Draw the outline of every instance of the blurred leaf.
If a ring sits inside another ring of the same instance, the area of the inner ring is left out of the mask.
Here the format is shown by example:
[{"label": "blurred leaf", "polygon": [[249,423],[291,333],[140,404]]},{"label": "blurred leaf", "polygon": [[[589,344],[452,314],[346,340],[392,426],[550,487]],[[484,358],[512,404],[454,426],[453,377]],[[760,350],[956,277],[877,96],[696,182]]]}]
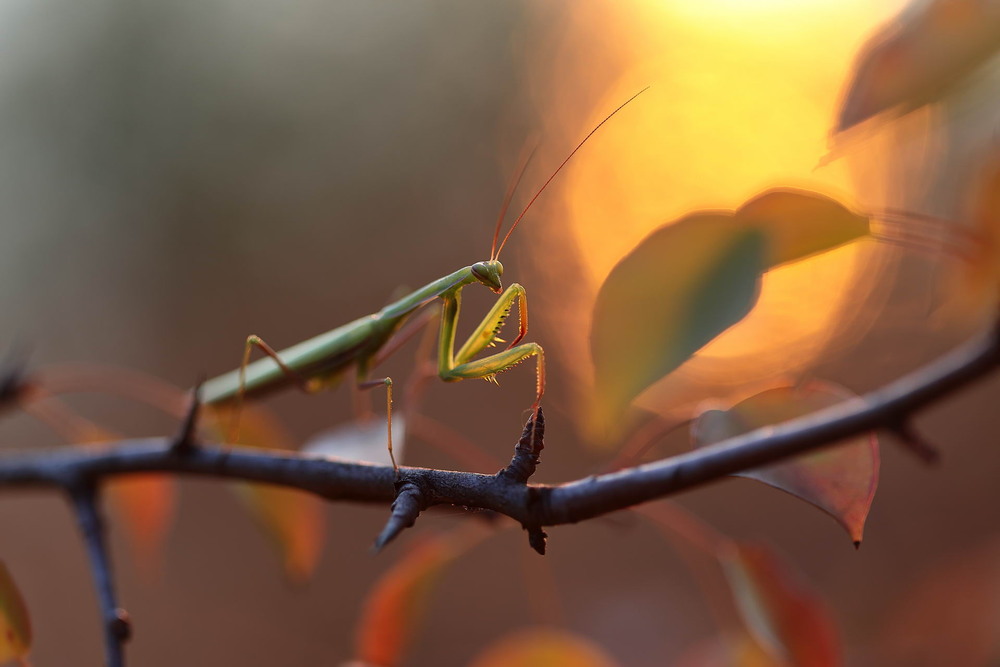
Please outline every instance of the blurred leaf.
[{"label": "blurred leaf", "polygon": [[32,631],[26,604],[5,564],[0,560],[0,661],[20,660],[26,656],[30,648],[32,640]]},{"label": "blurred leaf", "polygon": [[770,654],[748,632],[732,636],[723,636],[699,643],[687,651],[677,660],[672,663],[674,667],[793,667],[788,663]]},{"label": "blurred leaf", "polygon": [[176,510],[176,481],[168,475],[151,473],[110,479],[106,483],[105,488],[112,506],[127,528],[140,568],[150,575],[159,572],[164,545]]},{"label": "blurred leaf", "polygon": [[870,220],[826,196],[806,190],[783,188],[764,191],[735,211],[705,211],[692,213],[653,232],[615,266],[600,289],[595,305],[591,338],[591,350],[595,366],[596,404],[592,413],[594,434],[603,440],[621,430],[617,424],[628,405],[647,388],[683,364],[702,347],[747,315],[756,302],[762,272],[828,250],[868,234]]},{"label": "blurred leaf", "polygon": [[734,544],[719,555],[736,604],[747,628],[764,649],[781,661],[797,667],[828,667],[842,664],[841,652],[836,630],[828,611],[819,597],[796,580],[789,566],[770,550],[760,545]]},{"label": "blurred leaf", "polygon": [[[176,481],[166,474],[149,473],[131,475],[108,480],[105,486],[111,506],[124,524],[138,563],[148,576],[159,572],[164,544],[176,510]],[[75,427],[75,444],[97,444],[119,440],[121,436],[95,424],[80,420]]]},{"label": "blurred leaf", "polygon": [[904,113],[941,99],[958,83],[982,64],[1000,48],[1000,4],[986,0],[931,0],[919,4],[913,3],[891,23],[882,29],[863,46],[854,66],[854,75],[843,101],[835,131],[841,132],[890,109]]},{"label": "blurred leaf", "polygon": [[939,665],[1000,665],[1000,542],[994,541],[965,551],[939,564],[932,570],[910,578],[911,588],[890,608],[885,629],[881,636],[877,658],[880,664],[905,665],[912,667],[935,667]]},{"label": "blurred leaf", "polygon": [[355,658],[363,663],[387,667],[399,664],[427,603],[430,592],[442,570],[467,548],[468,543],[460,543],[442,536],[422,537],[377,582],[367,597],[355,635]]},{"label": "blurred leaf", "polygon": [[768,239],[767,269],[783,264],[799,260],[814,254],[826,251],[869,234],[869,220],[867,216],[854,213],[832,198],[811,191],[787,188],[767,190],[746,203],[734,213],[738,222],[760,229]]},{"label": "blurred leaf", "polygon": [[[384,420],[370,419],[370,420],[350,422],[322,432],[311,438],[302,448],[302,453],[327,458],[333,458],[384,465],[392,465],[387,446],[387,426]],[[405,448],[406,425],[402,415],[396,414],[393,418],[393,446],[396,462],[402,465]]]},{"label": "blurred leaf", "polygon": [[[325,511],[323,501],[308,493],[274,485],[241,483],[233,486],[238,496],[246,503],[252,515],[282,552],[286,574],[294,581],[303,581],[312,573],[320,556],[325,530]],[[294,450],[293,440],[277,420],[260,406],[243,406],[240,418],[240,444],[265,449]],[[228,407],[206,406],[204,423],[222,440],[228,429],[232,415]]]},{"label": "blurred leaf", "polygon": [[744,317],[756,301],[766,250],[764,236],[757,230],[739,228],[728,213],[699,213],[665,226],[649,236],[614,268],[602,286],[596,300],[591,338],[598,403],[594,412],[598,432],[606,432],[617,421],[632,400],[647,387],[676,368],[717,335]]},{"label": "blurred leaf", "polygon": [[489,646],[470,663],[470,667],[615,667],[618,663],[597,645],[585,638],[565,631],[552,628],[536,627],[521,630],[510,634]]},{"label": "blurred leaf", "polygon": [[[880,457],[877,439],[874,434],[866,434],[786,462],[743,472],[737,475],[759,481],[785,491],[812,504],[833,516],[846,530],[855,544],[860,544],[866,519],[877,487]],[[762,392],[735,405],[728,410],[706,410],[692,423],[692,436],[697,446],[712,444],[763,427],[797,418],[837,404],[854,396],[850,391],[826,382],[814,381],[800,387],[779,387]]]}]

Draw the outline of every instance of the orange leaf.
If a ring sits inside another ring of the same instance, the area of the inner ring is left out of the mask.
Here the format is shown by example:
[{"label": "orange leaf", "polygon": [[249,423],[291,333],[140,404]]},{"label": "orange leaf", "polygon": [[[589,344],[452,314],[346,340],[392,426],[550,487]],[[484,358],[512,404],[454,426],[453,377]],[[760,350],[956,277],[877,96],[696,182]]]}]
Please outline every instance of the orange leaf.
[{"label": "orange leaf", "polygon": [[734,544],[719,555],[739,611],[748,630],[764,649],[784,662],[797,667],[830,667],[841,664],[841,651],[836,629],[828,611],[816,593],[808,589],[794,577],[789,566],[770,550],[760,545]]},{"label": "orange leaf", "polygon": [[[251,511],[252,515],[282,552],[286,574],[294,581],[302,581],[312,573],[320,556],[325,530],[325,511],[323,502],[317,497],[301,491],[265,484],[238,484],[233,487]],[[240,418],[240,442],[245,446],[269,449],[294,450],[293,440],[278,421],[260,406],[244,406]],[[210,417],[205,423],[221,437],[228,431],[232,410],[213,406],[205,413]]]},{"label": "orange leaf", "polygon": [[506,636],[488,647],[473,660],[469,667],[615,667],[618,663],[598,646],[586,638],[553,628],[537,627],[524,629]]},{"label": "orange leaf", "polygon": [[127,527],[136,556],[136,561],[151,574],[159,571],[162,551],[175,511],[176,501],[176,485],[174,480],[166,474],[140,474],[109,480],[105,487],[112,505]]},{"label": "orange leaf", "polygon": [[[827,512],[845,528],[856,545],[862,541],[864,524],[877,488],[880,458],[877,437],[873,434],[865,434],[815,452],[797,457],[789,461],[742,472],[737,475],[756,480],[787,492]],[[712,444],[763,427],[803,416],[840,403],[853,396],[849,391],[827,382],[814,381],[802,386],[778,387],[759,393],[725,410],[707,410],[698,417],[692,426],[692,435],[697,447]]]},{"label": "orange leaf", "polygon": [[386,667],[398,664],[412,635],[438,575],[461,552],[453,542],[442,537],[428,537],[417,543],[381,577],[367,598],[355,636],[355,651],[358,659],[364,663]]},{"label": "orange leaf", "polygon": [[5,564],[0,560],[0,662],[19,660],[25,657],[30,649],[32,638],[32,631],[26,604]]}]

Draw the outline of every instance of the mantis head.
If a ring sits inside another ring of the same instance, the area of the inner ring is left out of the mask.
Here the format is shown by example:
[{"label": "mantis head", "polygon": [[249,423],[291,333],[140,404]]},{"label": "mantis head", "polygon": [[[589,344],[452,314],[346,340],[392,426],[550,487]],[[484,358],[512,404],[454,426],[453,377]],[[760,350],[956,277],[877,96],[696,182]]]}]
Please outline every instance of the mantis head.
[{"label": "mantis head", "polygon": [[489,288],[494,292],[498,294],[502,293],[502,286],[500,278],[503,273],[503,265],[496,259],[486,261],[478,262],[471,266],[471,270],[474,277],[481,283]]}]

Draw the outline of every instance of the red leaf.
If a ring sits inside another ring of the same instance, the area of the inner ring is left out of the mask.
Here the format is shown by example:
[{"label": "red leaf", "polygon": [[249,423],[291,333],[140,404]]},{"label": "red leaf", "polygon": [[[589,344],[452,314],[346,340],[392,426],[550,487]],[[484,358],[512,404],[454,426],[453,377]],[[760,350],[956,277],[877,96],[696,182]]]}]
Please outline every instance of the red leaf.
[{"label": "red leaf", "polygon": [[[787,492],[818,507],[832,516],[844,527],[857,546],[862,540],[864,525],[877,487],[880,458],[877,437],[873,434],[866,434],[782,463],[742,472],[738,475],[756,480]],[[854,396],[849,391],[828,382],[814,381],[799,387],[779,387],[762,392],[739,403],[727,410],[707,410],[700,415],[691,427],[696,446],[704,446],[763,427],[803,416],[840,403]]]},{"label": "red leaf", "polygon": [[732,548],[723,552],[720,557],[736,603],[748,630],[767,652],[791,665],[798,667],[830,667],[841,664],[840,644],[834,624],[822,600],[793,576],[789,566],[770,550],[761,545],[734,544]]}]

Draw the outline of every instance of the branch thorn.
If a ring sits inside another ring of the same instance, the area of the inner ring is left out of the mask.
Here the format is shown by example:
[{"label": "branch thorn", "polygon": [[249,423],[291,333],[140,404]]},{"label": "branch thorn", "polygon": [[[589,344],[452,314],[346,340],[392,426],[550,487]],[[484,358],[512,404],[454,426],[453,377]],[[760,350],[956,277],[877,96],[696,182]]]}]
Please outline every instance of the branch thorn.
[{"label": "branch thorn", "polygon": [[538,465],[541,451],[544,447],[544,437],[545,423],[542,409],[539,405],[537,412],[533,412],[525,425],[519,440],[515,447],[514,455],[508,465],[498,473],[498,477],[504,477],[520,484],[526,484]]},{"label": "branch thorn", "polygon": [[389,542],[399,535],[404,529],[414,525],[419,514],[426,506],[421,489],[417,483],[405,479],[401,479],[395,483],[397,497],[391,505],[391,514],[385,526],[373,545],[373,549],[377,552]]},{"label": "branch thorn", "polygon": [[186,453],[193,449],[197,440],[197,425],[201,404],[200,395],[201,381],[191,391],[190,401],[179,431],[171,446],[172,451],[177,454]]},{"label": "branch thorn", "polygon": [[930,465],[939,463],[941,458],[939,450],[924,439],[908,421],[900,421],[890,426],[889,429],[904,448],[918,457],[925,463]]}]

